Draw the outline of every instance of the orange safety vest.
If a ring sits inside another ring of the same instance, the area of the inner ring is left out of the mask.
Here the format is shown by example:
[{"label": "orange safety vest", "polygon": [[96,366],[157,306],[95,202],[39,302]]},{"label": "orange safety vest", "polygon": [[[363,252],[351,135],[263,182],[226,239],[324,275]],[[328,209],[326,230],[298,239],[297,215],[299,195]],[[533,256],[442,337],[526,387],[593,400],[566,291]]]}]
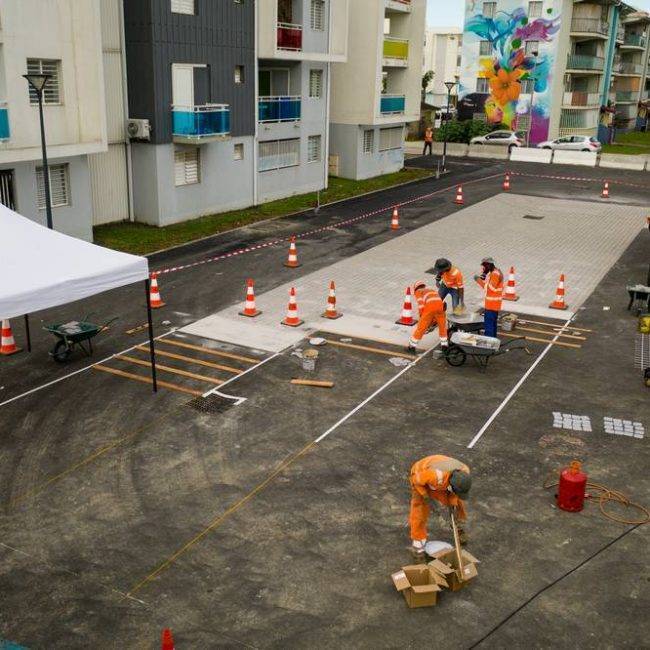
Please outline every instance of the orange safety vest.
[{"label": "orange safety vest", "polygon": [[432,143],[433,139],[433,131],[431,128],[427,128],[425,132],[425,142],[430,143]]},{"label": "orange safety vest", "polygon": [[428,287],[424,287],[415,291],[415,297],[417,302],[420,318],[425,311],[436,312],[444,311],[443,301],[441,300],[437,290]]},{"label": "orange safety vest", "polygon": [[502,296],[504,287],[503,274],[499,269],[495,268],[494,270],[488,273],[485,279],[480,278],[476,281],[484,290],[485,301],[484,306],[486,310],[495,311],[500,311],[502,304]]},{"label": "orange safety vest", "polygon": [[442,282],[446,287],[451,288],[459,289],[464,288],[464,281],[463,276],[460,270],[456,267],[452,267],[451,269],[441,274],[441,278]]}]

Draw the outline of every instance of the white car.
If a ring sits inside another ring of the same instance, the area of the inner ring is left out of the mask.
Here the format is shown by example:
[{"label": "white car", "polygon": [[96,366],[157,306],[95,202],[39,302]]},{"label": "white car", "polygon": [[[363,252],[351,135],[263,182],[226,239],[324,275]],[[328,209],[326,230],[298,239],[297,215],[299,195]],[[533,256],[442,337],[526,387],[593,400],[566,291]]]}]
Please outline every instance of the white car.
[{"label": "white car", "polygon": [[587,136],[577,135],[565,136],[560,138],[539,143],[537,147],[542,149],[563,150],[568,150],[590,152],[601,153],[602,145],[596,138]]},{"label": "white car", "polygon": [[520,131],[515,132],[507,130],[502,130],[500,131],[494,131],[483,136],[478,136],[471,139],[470,144],[475,145],[494,145],[507,146],[509,151],[516,147],[524,147],[526,136],[524,132]]}]

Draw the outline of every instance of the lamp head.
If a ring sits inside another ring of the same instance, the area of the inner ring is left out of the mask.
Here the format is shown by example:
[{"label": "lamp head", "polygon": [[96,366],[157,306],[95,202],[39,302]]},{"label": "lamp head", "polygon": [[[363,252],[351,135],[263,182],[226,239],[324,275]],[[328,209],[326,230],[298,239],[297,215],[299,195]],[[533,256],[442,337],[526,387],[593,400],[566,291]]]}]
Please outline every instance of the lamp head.
[{"label": "lamp head", "polygon": [[51,75],[47,74],[26,74],[22,76],[27,80],[30,85],[36,92],[40,94],[51,77]]}]

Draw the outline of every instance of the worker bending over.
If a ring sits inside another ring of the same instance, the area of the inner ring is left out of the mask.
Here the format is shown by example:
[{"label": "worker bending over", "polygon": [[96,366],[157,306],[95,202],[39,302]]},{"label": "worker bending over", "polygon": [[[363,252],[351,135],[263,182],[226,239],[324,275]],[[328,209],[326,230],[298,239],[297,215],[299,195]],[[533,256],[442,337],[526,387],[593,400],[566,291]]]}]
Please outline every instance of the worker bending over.
[{"label": "worker bending over", "polygon": [[502,305],[502,295],[504,287],[503,276],[501,270],[496,267],[494,259],[490,257],[483,259],[481,263],[482,267],[482,274],[474,276],[475,281],[484,289],[484,332],[486,336],[497,337],[497,325],[499,313]]},{"label": "worker bending over", "polygon": [[436,261],[434,268],[436,275],[436,283],[441,300],[444,301],[447,295],[451,295],[454,314],[461,314],[465,311],[464,298],[464,283],[463,276],[460,270],[451,263],[448,259],[441,258]]},{"label": "worker bending over", "polygon": [[414,295],[417,302],[419,314],[419,320],[409,340],[408,351],[414,352],[417,345],[433,323],[437,323],[441,347],[445,348],[448,346],[447,331],[447,322],[445,312],[445,306],[437,290],[426,286],[425,281],[416,281],[413,286]]},{"label": "worker bending over", "polygon": [[[469,467],[456,459],[442,455],[432,455],[419,460],[412,466],[410,474],[411,495],[409,523],[413,550],[417,553],[423,553],[427,540],[427,524],[430,510],[429,499],[435,499],[443,505],[454,509],[456,518],[461,521],[466,520],[466,512],[464,503],[471,486],[471,479]],[[460,527],[459,532],[463,544],[466,540],[466,535]]]}]

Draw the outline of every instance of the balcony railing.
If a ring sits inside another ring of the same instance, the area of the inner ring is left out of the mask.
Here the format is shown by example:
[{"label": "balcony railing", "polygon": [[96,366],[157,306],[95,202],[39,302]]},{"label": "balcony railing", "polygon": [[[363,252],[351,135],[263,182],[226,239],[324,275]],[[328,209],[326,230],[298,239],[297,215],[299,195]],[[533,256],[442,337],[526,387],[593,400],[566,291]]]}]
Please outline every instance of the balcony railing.
[{"label": "balcony railing", "polygon": [[264,123],[298,121],[301,119],[301,96],[261,96],[258,101],[258,122]]},{"label": "balcony railing", "polygon": [[277,48],[281,50],[292,51],[302,51],[302,25],[287,23],[277,23]]},{"label": "balcony railing", "polygon": [[405,39],[401,39],[389,37],[384,37],[383,50],[383,58],[388,59],[394,59],[406,61],[409,55],[409,41]]},{"label": "balcony railing", "polygon": [[385,94],[380,97],[380,112],[382,115],[399,114],[403,114],[405,110],[405,95]]},{"label": "balcony railing", "polygon": [[560,117],[560,129],[574,130],[581,129],[590,129],[598,127],[599,112],[598,110],[590,111],[585,111],[573,109],[562,109]]},{"label": "balcony railing", "polygon": [[174,137],[178,137],[198,140],[218,136],[227,136],[230,131],[230,107],[226,104],[205,104],[207,105],[191,106],[176,105],[172,106],[173,119],[172,132]]},{"label": "balcony railing", "polygon": [[637,97],[638,91],[616,91],[616,102],[635,102]]},{"label": "balcony railing", "polygon": [[647,42],[646,37],[640,34],[626,33],[624,40],[624,45],[631,46],[639,47],[645,49]]},{"label": "balcony railing", "polygon": [[6,102],[0,102],[0,142],[5,141],[10,139],[10,132],[8,110]]},{"label": "balcony railing", "polygon": [[604,58],[591,55],[577,54],[568,54],[567,69],[576,70],[589,70],[600,71],[604,70],[604,66],[605,62]]},{"label": "balcony railing", "polygon": [[597,93],[593,93],[582,91],[569,91],[564,93],[563,103],[565,106],[586,107],[593,106],[591,107],[600,106],[600,95]]},{"label": "balcony railing", "polygon": [[638,63],[630,62],[622,62],[620,68],[620,72],[623,74],[641,75],[643,68],[642,64]]},{"label": "balcony railing", "polygon": [[620,42],[624,42],[625,36],[625,30],[624,26],[620,26],[617,28],[616,41]]},{"label": "balcony railing", "polygon": [[571,32],[578,33],[598,34],[597,35],[607,36],[609,31],[609,23],[596,18],[573,18],[571,25]]}]

